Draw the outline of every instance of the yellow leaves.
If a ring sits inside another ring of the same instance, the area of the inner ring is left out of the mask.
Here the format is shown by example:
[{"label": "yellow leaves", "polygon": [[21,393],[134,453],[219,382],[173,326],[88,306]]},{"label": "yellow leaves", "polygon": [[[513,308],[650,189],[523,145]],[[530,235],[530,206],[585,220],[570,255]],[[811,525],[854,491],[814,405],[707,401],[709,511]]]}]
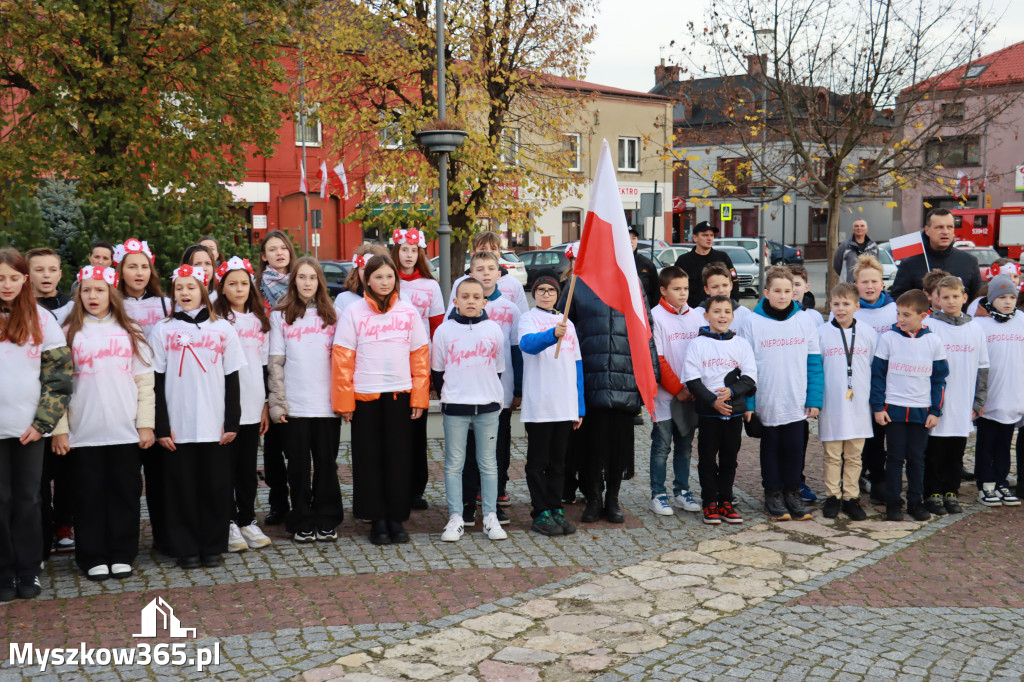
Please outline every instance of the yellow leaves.
[{"label": "yellow leaves", "polygon": [[935,171],[936,170],[942,170],[946,169],[941,165],[938,165],[934,166]]},{"label": "yellow leaves", "polygon": [[785,204],[789,204],[792,203],[792,198],[788,195],[784,195],[782,198],[782,202]]},{"label": "yellow leaves", "polygon": [[898,202],[894,201],[890,201],[885,203],[885,207],[888,208],[895,208],[898,206]]},{"label": "yellow leaves", "polygon": [[858,211],[859,212],[863,213],[863,206],[858,205],[857,209]]},{"label": "yellow leaves", "polygon": [[699,161],[700,157],[696,155],[689,155],[687,156],[686,157],[686,161],[693,162]]},{"label": "yellow leaves", "polygon": [[934,206],[930,203],[926,201],[924,203],[923,201],[923,206],[928,209],[934,208],[932,207]]}]

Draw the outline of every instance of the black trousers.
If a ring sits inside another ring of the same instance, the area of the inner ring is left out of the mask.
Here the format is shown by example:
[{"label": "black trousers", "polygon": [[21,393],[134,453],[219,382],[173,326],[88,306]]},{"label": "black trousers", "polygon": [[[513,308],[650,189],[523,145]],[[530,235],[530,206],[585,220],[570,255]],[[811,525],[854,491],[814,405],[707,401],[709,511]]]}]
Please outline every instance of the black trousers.
[{"label": "black trousers", "polygon": [[535,518],[545,511],[562,509],[561,497],[564,485],[566,453],[574,422],[570,421],[525,423],[528,440],[528,446],[525,470],[527,484],[530,493],[532,508],[531,514]]},{"label": "black trousers", "polygon": [[286,528],[288,532],[309,531],[333,529],[343,521],[342,497],[337,472],[337,457],[340,438],[340,417],[307,418],[289,417],[286,426],[286,446],[288,482],[291,492],[291,509],[286,518]]},{"label": "black trousers", "polygon": [[925,496],[936,495],[943,495],[949,493],[958,494],[961,477],[961,472],[967,437],[941,437],[929,436],[925,454],[924,491]]},{"label": "black trousers", "polygon": [[168,555],[172,554],[169,546],[166,525],[166,516],[165,485],[163,479],[163,472],[165,452],[159,445],[155,445],[145,450],[138,449],[144,475],[146,503],[149,516],[154,548]]},{"label": "black trousers", "polygon": [[742,417],[722,419],[712,417],[698,416],[698,471],[701,488],[701,499],[704,504],[729,501],[733,500],[733,487],[737,465],[737,457],[741,442],[743,426]]},{"label": "black trousers", "polygon": [[168,549],[175,557],[212,556],[226,552],[231,509],[230,457],[226,447],[215,442],[177,444],[174,452],[163,450],[163,477]]},{"label": "black trousers", "polygon": [[55,454],[52,450],[52,437],[43,438],[43,458],[40,490],[41,498],[41,530],[43,543],[42,560],[49,559],[55,529],[59,526],[74,526],[74,485],[71,480],[70,467],[66,458]]},{"label": "black trousers", "polygon": [[760,461],[764,491],[777,490],[791,490],[799,488],[801,471],[803,464],[803,420],[776,426],[764,426],[760,446]]},{"label": "black trousers", "polygon": [[257,454],[259,443],[259,423],[240,425],[236,437],[227,447],[230,454],[232,486],[233,490],[233,519],[239,527],[249,525],[255,518],[255,501],[258,482],[257,471]]},{"label": "black trousers", "polygon": [[40,481],[42,476],[44,443],[41,439],[23,446],[17,438],[0,439],[0,578],[33,577],[38,575],[42,553],[40,528],[41,510]]},{"label": "black trousers", "polygon": [[382,393],[376,401],[357,401],[352,423],[353,506],[356,517],[360,519],[405,521],[409,518],[411,498],[411,473],[413,465],[412,435],[413,421],[425,421],[426,415],[417,420],[411,420],[410,393]]},{"label": "black trousers", "polygon": [[983,417],[976,420],[977,432],[975,471],[979,490],[983,483],[995,483],[997,487],[1008,485],[1007,479],[1010,468],[1010,448],[1014,430],[1014,424],[1003,424]]},{"label": "black trousers", "polygon": [[269,505],[271,510],[280,510],[287,513],[289,507],[289,482],[285,456],[285,440],[288,429],[287,424],[271,423],[267,432],[264,436],[263,449],[264,477],[269,489]]},{"label": "black trousers", "polygon": [[877,499],[884,499],[884,493],[886,482],[885,466],[886,462],[886,429],[872,419],[873,436],[865,441],[862,456],[863,471],[871,486],[871,497]]},{"label": "black trousers", "polygon": [[1019,498],[1024,492],[1024,427],[1018,430],[1016,444],[1017,480],[1017,488],[1016,493]]},{"label": "black trousers", "polygon": [[[498,481],[498,497],[507,495],[508,472],[510,465],[511,433],[511,409],[506,408],[501,410],[496,444],[496,450]],[[471,431],[467,443],[467,453],[462,475],[463,495],[463,503],[465,507],[475,504],[480,491],[480,476],[478,464],[476,458],[476,443]]]},{"label": "black trousers", "polygon": [[588,501],[599,501],[604,491],[606,501],[617,500],[624,470],[632,467],[634,452],[634,412],[605,408],[592,408],[588,406],[582,429],[586,430],[586,443],[587,451],[582,457],[580,485]]},{"label": "black trousers", "polygon": [[809,441],[810,431],[809,424],[809,420],[804,420],[803,425],[803,445],[800,475],[800,480],[802,483],[806,481],[804,471],[806,463],[806,454]]},{"label": "black trousers", "polygon": [[132,564],[138,555],[142,482],[140,472],[140,450],[137,443],[71,449],[66,457],[75,482],[74,509],[76,537],[75,561],[84,572],[97,565],[108,565],[116,563]]},{"label": "black trousers", "polygon": [[885,470],[886,474],[885,497],[887,505],[899,504],[901,499],[904,465],[906,469],[907,487],[907,504],[922,502],[924,487],[924,460],[928,437],[928,433],[923,424],[892,421],[886,427],[887,448]]},{"label": "black trousers", "polygon": [[582,465],[581,459],[586,450],[586,435],[585,426],[570,432],[567,448],[563,488],[563,499],[575,499],[580,484],[578,476]]},{"label": "black trousers", "polygon": [[410,436],[412,461],[411,466],[411,499],[423,496],[429,481],[427,449],[427,415],[426,410],[420,419],[411,420],[411,429]]}]

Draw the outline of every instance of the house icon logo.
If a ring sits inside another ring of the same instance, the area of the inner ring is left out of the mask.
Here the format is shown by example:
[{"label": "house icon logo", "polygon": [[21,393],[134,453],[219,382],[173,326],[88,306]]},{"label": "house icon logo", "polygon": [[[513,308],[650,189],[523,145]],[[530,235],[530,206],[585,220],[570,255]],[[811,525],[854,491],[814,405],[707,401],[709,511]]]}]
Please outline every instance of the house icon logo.
[{"label": "house icon logo", "polygon": [[182,627],[178,618],[174,615],[173,608],[161,597],[156,597],[141,610],[141,633],[136,634],[132,637],[145,638],[157,637],[159,632],[173,638],[196,638],[196,628],[186,628]]}]

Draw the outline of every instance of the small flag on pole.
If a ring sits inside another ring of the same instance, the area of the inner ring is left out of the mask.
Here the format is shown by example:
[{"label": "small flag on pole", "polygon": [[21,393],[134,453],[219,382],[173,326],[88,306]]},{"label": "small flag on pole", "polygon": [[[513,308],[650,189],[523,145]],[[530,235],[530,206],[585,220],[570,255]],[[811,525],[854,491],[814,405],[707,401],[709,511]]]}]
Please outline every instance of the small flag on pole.
[{"label": "small flag on pole", "polygon": [[325,199],[327,194],[328,179],[327,172],[327,166],[326,161],[321,161],[318,176],[320,183],[320,191],[319,195],[321,199]]},{"label": "small flag on pole", "polygon": [[306,177],[306,170],[304,162],[300,162],[300,190],[303,194],[308,195],[308,189]]},{"label": "small flag on pole", "polygon": [[898,261],[916,255],[922,255],[925,253],[920,231],[915,231],[911,233],[890,238],[890,243],[893,259]]}]

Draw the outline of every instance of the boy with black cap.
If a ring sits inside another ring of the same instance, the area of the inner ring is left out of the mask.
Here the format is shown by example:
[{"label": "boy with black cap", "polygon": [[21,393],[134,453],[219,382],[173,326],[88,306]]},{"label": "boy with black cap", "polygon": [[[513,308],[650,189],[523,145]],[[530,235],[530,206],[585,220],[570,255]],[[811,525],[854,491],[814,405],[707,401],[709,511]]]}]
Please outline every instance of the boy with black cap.
[{"label": "boy with black cap", "polygon": [[702,221],[695,226],[693,230],[694,248],[677,259],[675,265],[685,271],[689,277],[690,282],[688,304],[692,308],[699,307],[705,297],[703,287],[702,272],[709,263],[722,262],[732,274],[733,280],[733,291],[737,291],[734,265],[727,253],[713,249],[714,239],[719,230],[708,221]]},{"label": "boy with black cap", "polygon": [[560,295],[560,285],[554,277],[540,276],[534,283],[532,293],[537,305],[518,319],[518,345],[523,354],[523,370],[521,419],[527,431],[528,447],[525,472],[531,498],[533,523],[530,529],[546,536],[573,534],[576,528],[564,517],[561,496],[564,480],[566,455],[572,431],[581,427],[585,412],[583,386],[582,357],[574,325],[560,314],[554,307]]}]

